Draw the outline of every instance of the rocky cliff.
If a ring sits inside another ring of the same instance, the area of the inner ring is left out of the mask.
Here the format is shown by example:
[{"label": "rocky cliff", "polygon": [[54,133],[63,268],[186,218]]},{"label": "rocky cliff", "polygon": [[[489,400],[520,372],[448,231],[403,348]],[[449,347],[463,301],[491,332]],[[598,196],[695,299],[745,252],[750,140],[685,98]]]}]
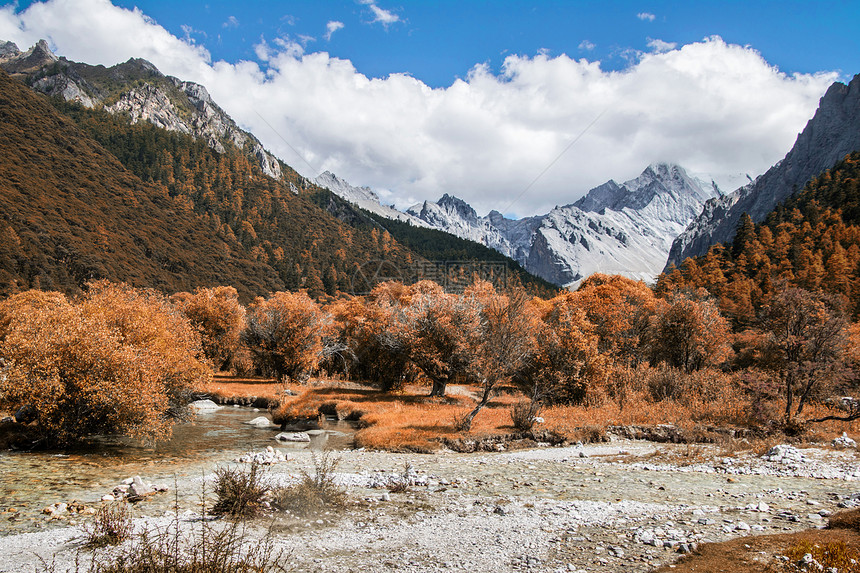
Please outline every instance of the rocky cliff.
[{"label": "rocky cliff", "polygon": [[848,85],[837,82],[832,85],[821,100],[815,115],[808,123],[785,158],[750,184],[740,188],[728,195],[707,201],[702,212],[673,243],[667,263],[679,266],[687,257],[704,255],[711,245],[732,240],[742,213],[748,213],[754,222],[760,222],[778,205],[816,176],[830,168],[852,151],[860,150],[860,75],[856,75]]},{"label": "rocky cliff", "polygon": [[22,80],[35,90],[50,96],[78,103],[89,108],[101,107],[113,114],[125,114],[132,122],[147,121],[162,128],[187,134],[206,141],[215,151],[224,152],[224,145],[233,144],[255,158],[266,175],[279,180],[282,176],[281,163],[270,154],[254,136],[240,129],[224,110],[215,104],[204,86],[162,74],[154,65],[144,59],[132,59],[108,68],[70,61],[54,54],[43,39],[24,53],[12,42],[0,43],[0,67],[9,74]]}]

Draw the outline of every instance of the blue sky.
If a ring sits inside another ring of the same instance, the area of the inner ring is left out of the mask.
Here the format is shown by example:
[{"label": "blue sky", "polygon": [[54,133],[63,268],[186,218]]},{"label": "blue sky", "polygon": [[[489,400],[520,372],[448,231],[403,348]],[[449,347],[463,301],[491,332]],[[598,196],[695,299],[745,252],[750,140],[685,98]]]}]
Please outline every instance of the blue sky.
[{"label": "blue sky", "polygon": [[[369,6],[355,1],[324,1],[314,0],[234,2],[191,1],[173,2],[145,0],[115,2],[128,8],[137,7],[177,36],[184,36],[186,26],[192,39],[206,46],[214,58],[232,61],[255,58],[254,46],[263,38],[269,41],[287,36],[301,42],[305,38],[307,51],[328,51],[332,56],[351,60],[361,74],[380,78],[396,72],[407,72],[433,87],[449,86],[456,77],[464,77],[475,64],[485,62],[497,71],[507,54],[533,55],[541,51],[600,60],[604,69],[622,69],[629,64],[628,50],[646,50],[650,40],[657,39],[682,45],[717,34],[729,43],[752,46],[770,63],[787,72],[814,72],[834,69],[850,75],[860,72],[860,33],[860,3],[853,1],[695,1],[665,2],[643,1],[559,1],[527,2],[519,0],[461,1],[377,2],[378,7],[399,18],[388,25],[377,23]],[[340,22],[343,26],[326,39],[327,22]]]},{"label": "blue sky", "polygon": [[512,215],[534,214],[574,200],[591,187],[612,178],[622,182],[656,161],[676,162],[693,172],[713,176],[726,188],[744,174],[756,176],[783,157],[817,106],[818,99],[834,80],[846,81],[860,70],[860,9],[856,1],[777,2],[617,1],[524,2],[515,0],[412,2],[376,0],[274,2],[47,0],[7,4],[0,11],[0,39],[11,39],[24,48],[44,37],[58,54],[73,60],[111,65],[132,57],[145,57],[166,73],[205,85],[217,103],[284,160],[309,177],[328,169],[355,184],[373,186],[386,201],[401,207],[448,192],[467,199],[481,212],[510,205]]}]

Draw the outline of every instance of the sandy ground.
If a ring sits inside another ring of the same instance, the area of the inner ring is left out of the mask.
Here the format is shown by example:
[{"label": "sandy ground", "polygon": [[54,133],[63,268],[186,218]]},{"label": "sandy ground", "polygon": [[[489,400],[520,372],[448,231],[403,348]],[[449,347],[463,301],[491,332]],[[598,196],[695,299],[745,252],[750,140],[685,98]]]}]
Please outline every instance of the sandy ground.
[{"label": "sandy ground", "polygon": [[[255,521],[251,538],[268,531],[276,549],[285,551],[289,568],[299,571],[344,572],[468,570],[472,572],[545,571],[648,571],[671,562],[696,544],[758,534],[789,532],[823,526],[830,512],[860,504],[860,457],[856,451],[827,448],[784,449],[784,455],[767,458],[750,451],[727,455],[715,446],[667,445],[619,440],[606,444],[479,454],[398,454],[357,450],[339,452],[338,479],[349,492],[348,506],[304,520],[284,515]],[[42,560],[54,562],[56,572],[71,568],[76,556],[88,563],[91,553],[82,548],[84,533],[79,524],[0,538],[0,572],[38,571]],[[312,452],[306,451],[268,469],[271,479],[288,481],[313,468]],[[176,519],[173,512],[149,510],[146,501],[136,504],[137,528],[165,527]],[[184,528],[200,527],[200,505],[180,508],[179,521]],[[177,488],[201,491],[204,477],[180,481]],[[412,484],[405,492],[389,493],[386,485],[405,478]]]}]

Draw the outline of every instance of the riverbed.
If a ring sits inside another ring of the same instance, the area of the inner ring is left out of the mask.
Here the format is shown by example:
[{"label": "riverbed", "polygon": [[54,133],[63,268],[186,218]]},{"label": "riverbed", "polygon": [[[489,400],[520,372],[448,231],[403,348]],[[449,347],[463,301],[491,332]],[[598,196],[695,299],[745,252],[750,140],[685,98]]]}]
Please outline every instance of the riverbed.
[{"label": "riverbed", "polygon": [[[463,570],[474,572],[648,571],[677,559],[680,552],[697,544],[743,536],[787,532],[824,526],[829,513],[860,504],[860,457],[855,449],[783,446],[783,457],[765,456],[754,450],[726,453],[718,446],[689,446],[614,439],[610,443],[564,447],[544,447],[512,452],[462,454],[446,451],[430,454],[401,454],[348,449],[338,452],[337,480],[347,489],[350,501],[346,508],[309,519],[275,516],[256,522],[271,532],[275,545],[287,551],[292,569],[324,572],[377,571],[437,572]],[[200,522],[200,493],[204,475],[246,447],[227,452],[212,448],[187,457],[176,455],[168,467],[156,458],[130,462],[105,478],[82,478],[105,486],[134,468],[153,476],[177,476],[182,520],[189,528]],[[32,570],[39,557],[71,565],[84,537],[81,527],[67,523],[54,529],[8,534],[2,540],[4,559],[0,571]],[[171,493],[136,504],[138,527],[163,526],[173,520]],[[295,448],[290,460],[270,467],[267,474],[274,480],[292,480],[303,471],[313,472],[315,451]],[[389,492],[385,486],[409,474],[410,486],[403,491]],[[253,442],[262,447],[271,443],[271,436],[242,429]],[[75,486],[85,496],[88,488],[78,482]],[[52,462],[63,469],[69,461]]]},{"label": "riverbed", "polygon": [[[267,412],[245,407],[224,407],[218,410],[198,413],[192,420],[175,425],[172,439],[151,446],[125,439],[103,439],[75,451],[57,452],[0,452],[0,513],[0,535],[61,527],[75,520],[73,516],[58,520],[48,520],[41,510],[52,504],[77,502],[98,507],[102,496],[109,493],[125,479],[138,475],[148,482],[168,487],[168,494],[161,494],[146,502],[147,511],[159,512],[174,506],[178,502],[183,505],[196,505],[202,492],[186,487],[176,488],[175,484],[202,483],[202,477],[220,465],[229,463],[242,454],[274,446],[286,454],[292,454],[310,448],[310,443],[285,443],[274,441],[278,428],[258,428],[244,423]],[[327,440],[327,447],[341,449],[351,446],[350,427],[335,421],[324,423],[333,437]]]}]

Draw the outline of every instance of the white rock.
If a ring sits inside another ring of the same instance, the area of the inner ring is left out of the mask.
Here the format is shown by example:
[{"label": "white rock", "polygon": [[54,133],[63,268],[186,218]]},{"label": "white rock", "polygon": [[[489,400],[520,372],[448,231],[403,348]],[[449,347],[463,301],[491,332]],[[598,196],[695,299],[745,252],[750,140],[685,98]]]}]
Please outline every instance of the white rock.
[{"label": "white rock", "polygon": [[263,416],[259,416],[249,421],[243,423],[249,425],[260,428],[267,428],[274,425],[267,417]]},{"label": "white rock", "polygon": [[206,399],[204,400],[198,400],[190,403],[188,407],[198,413],[205,412],[210,412],[218,410],[223,407],[210,400]]},{"label": "white rock", "polygon": [[843,432],[842,436],[837,438],[832,441],[832,446],[840,448],[855,448],[856,450],[857,445],[856,441],[847,436],[847,432]]},{"label": "white rock", "polygon": [[275,438],[276,440],[284,442],[301,442],[310,443],[310,437],[307,432],[303,432],[287,433],[283,432],[276,435]]}]

